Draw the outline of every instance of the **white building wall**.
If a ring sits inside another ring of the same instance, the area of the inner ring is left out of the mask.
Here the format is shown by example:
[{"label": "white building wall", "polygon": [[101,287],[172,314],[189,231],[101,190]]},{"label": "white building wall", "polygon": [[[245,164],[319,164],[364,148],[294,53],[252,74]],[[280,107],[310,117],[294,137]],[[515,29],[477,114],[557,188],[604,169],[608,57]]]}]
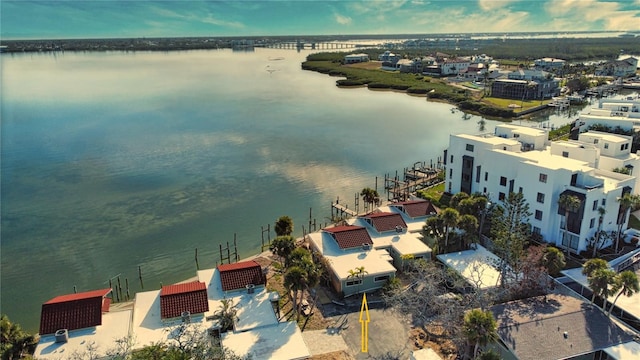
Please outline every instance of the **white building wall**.
[{"label": "white building wall", "polygon": [[[636,181],[635,177],[596,169],[590,163],[599,150],[593,146],[589,148],[571,147],[573,157],[566,157],[551,154],[551,150],[521,152],[519,143],[514,140],[491,136],[451,135],[449,147],[447,151],[446,176],[446,189],[454,194],[461,191],[466,185],[471,193],[477,192],[488,194],[490,202],[499,203],[508,197],[509,192],[522,192],[530,208],[532,214],[529,220],[533,231],[539,232],[545,241],[561,246],[563,231],[561,227],[565,213],[558,214],[558,200],[565,191],[571,191],[583,198],[582,220],[577,234],[577,242],[574,247],[574,251],[579,252],[586,250],[589,238],[594,235],[597,228],[599,214],[597,210],[602,205],[608,210],[603,223],[603,231],[617,231],[616,219],[618,214],[617,198],[622,195],[623,188],[628,187],[633,191]],[[470,173],[470,182],[465,180],[464,175]],[[562,151],[563,146],[553,146],[558,151]],[[472,157],[473,161],[470,172],[468,164]],[[467,156],[466,164],[462,159]]]}]

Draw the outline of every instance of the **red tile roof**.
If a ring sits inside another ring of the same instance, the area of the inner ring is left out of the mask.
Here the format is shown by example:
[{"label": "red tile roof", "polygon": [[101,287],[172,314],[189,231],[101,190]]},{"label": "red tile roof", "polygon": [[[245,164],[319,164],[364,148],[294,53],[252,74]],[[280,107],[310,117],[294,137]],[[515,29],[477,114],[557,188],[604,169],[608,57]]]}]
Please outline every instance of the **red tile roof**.
[{"label": "red tile roof", "polygon": [[362,246],[363,244],[374,245],[365,227],[349,225],[346,226],[338,226],[324,229],[324,231],[330,233],[341,249],[348,249]]},{"label": "red tile roof", "polygon": [[364,216],[365,219],[369,219],[374,228],[379,232],[395,231],[397,226],[404,229],[408,227],[406,223],[400,214],[396,213],[384,212],[380,212],[378,213],[371,213]]},{"label": "red tile roof", "polygon": [[55,333],[57,330],[64,329],[71,330],[87,328],[101,325],[102,321],[102,313],[109,310],[110,299],[104,297],[111,292],[111,288],[98,290],[64,295],[53,298],[42,305],[40,328],[39,333],[42,335]]},{"label": "red tile roof", "polygon": [[184,311],[188,311],[192,314],[206,313],[209,309],[208,298],[205,282],[194,282],[163,286],[160,293],[160,299],[161,319],[173,318],[181,316]]},{"label": "red tile roof", "polygon": [[266,284],[266,279],[264,278],[261,266],[254,260],[230,264],[220,264],[217,268],[220,273],[222,288],[225,291],[229,291],[239,289],[244,289],[248,284],[258,285],[262,285]]},{"label": "red tile roof", "polygon": [[438,213],[439,209],[434,206],[430,201],[426,200],[416,200],[412,201],[401,202],[395,203],[390,205],[397,208],[398,208],[412,218],[423,217],[434,214]]}]

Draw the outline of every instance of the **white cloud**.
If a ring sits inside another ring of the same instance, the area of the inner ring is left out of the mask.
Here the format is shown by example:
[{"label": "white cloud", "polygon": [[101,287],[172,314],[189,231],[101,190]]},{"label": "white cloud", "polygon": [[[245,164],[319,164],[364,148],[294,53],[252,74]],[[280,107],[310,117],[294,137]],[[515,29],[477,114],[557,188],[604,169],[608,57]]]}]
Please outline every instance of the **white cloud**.
[{"label": "white cloud", "polygon": [[[545,7],[545,11],[556,21],[561,18],[573,27],[586,23],[593,30],[593,23],[600,22],[604,30],[640,30],[640,9],[634,10],[621,10],[621,6],[619,2],[605,2],[594,0],[550,0]],[[636,0],[636,3],[640,3],[640,1]]]},{"label": "white cloud", "polygon": [[410,22],[419,26],[421,31],[426,32],[453,33],[478,32],[530,31],[534,30],[530,22],[531,16],[528,12],[522,11],[510,11],[507,9],[496,9],[490,12],[474,13],[468,13],[462,8],[447,8],[449,9],[432,10],[416,13],[411,17]]},{"label": "white cloud", "polygon": [[489,11],[504,7],[516,0],[478,0],[478,4],[481,9],[485,11]]},{"label": "white cloud", "polygon": [[343,25],[350,25],[352,22],[352,18],[350,17],[339,14],[335,13],[337,14],[334,14],[334,18],[337,23]]}]

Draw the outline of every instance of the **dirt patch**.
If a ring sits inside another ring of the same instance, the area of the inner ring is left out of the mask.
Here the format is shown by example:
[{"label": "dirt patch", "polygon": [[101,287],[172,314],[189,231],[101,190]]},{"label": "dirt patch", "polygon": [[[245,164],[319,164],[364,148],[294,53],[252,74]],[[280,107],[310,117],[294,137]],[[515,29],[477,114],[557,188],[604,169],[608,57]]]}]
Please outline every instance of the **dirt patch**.
[{"label": "dirt patch", "polygon": [[314,360],[354,360],[355,358],[346,352],[344,351],[337,351],[339,352],[335,352],[318,355],[313,356],[309,359]]},{"label": "dirt patch", "polygon": [[369,70],[380,70],[381,66],[382,66],[382,62],[378,61],[371,61],[367,62],[363,62],[350,64],[343,65],[346,67],[351,67]]},{"label": "dirt patch", "polygon": [[451,340],[447,338],[446,334],[441,326],[430,324],[425,327],[425,329],[415,328],[410,331],[410,338],[413,344],[414,349],[417,350],[425,348],[430,348],[440,355],[444,360],[455,360],[458,352],[456,345]]},{"label": "dirt patch", "polygon": [[[295,321],[297,316],[296,312],[294,311],[292,298],[289,292],[283,284],[284,274],[280,271],[276,265],[278,259],[274,256],[270,256],[263,253],[262,255],[254,259],[257,262],[264,268],[268,269],[267,276],[267,291],[277,291],[280,295],[280,321]],[[301,314],[298,321],[298,324],[302,331],[309,330],[319,330],[326,329],[328,324],[321,311],[315,306],[314,299],[307,291],[304,291],[302,296],[308,303],[312,310],[311,314],[307,318]]]}]

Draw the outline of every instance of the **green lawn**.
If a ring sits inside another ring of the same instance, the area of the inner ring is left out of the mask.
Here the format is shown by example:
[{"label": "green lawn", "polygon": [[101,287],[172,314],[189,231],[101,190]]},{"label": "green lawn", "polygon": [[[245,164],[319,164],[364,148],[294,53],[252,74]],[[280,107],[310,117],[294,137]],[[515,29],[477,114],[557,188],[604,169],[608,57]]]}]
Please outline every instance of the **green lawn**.
[{"label": "green lawn", "polygon": [[522,107],[515,108],[514,111],[519,111],[538,106],[547,104],[551,102],[551,100],[542,100],[544,101],[536,100],[528,100],[524,101],[512,99],[508,99],[489,97],[485,97],[482,101],[487,102],[497,107],[501,108],[508,109],[510,104],[515,104]]}]

